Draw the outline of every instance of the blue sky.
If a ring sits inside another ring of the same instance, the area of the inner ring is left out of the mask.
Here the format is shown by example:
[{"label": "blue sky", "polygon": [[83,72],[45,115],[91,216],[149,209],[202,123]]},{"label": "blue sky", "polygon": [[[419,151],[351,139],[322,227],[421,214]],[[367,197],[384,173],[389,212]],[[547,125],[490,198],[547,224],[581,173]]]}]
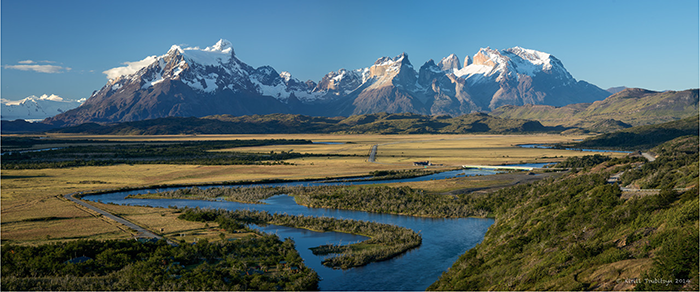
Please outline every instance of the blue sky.
[{"label": "blue sky", "polygon": [[604,89],[615,86],[639,87],[655,90],[681,90],[699,87],[699,9],[697,0],[644,1],[640,0],[572,1],[390,1],[386,0],[372,1],[229,1],[75,0],[46,1],[24,0],[1,0],[1,94],[3,99],[18,100],[31,95],[55,94],[67,99],[85,98],[106,84],[107,78],[103,71],[153,55],[164,55],[172,44],[206,47],[223,38],[232,42],[238,58],[252,66],[270,65],[279,72],[288,71],[297,79],[318,81],[327,73],[341,68],[354,69],[370,66],[378,58],[406,52],[416,69],[429,59],[438,60],[454,52],[463,62],[465,55],[473,56],[481,48],[503,49],[518,46],[550,53],[558,58],[576,79],[588,81]]}]

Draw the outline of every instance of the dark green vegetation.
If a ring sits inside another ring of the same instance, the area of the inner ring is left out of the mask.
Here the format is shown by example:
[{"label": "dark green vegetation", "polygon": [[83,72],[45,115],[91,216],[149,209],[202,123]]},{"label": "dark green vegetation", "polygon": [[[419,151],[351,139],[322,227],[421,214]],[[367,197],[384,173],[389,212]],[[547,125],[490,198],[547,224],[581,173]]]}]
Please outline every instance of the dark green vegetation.
[{"label": "dark green vegetation", "polygon": [[0,132],[5,134],[14,133],[23,133],[42,132],[51,130],[57,127],[51,125],[38,122],[28,122],[24,120],[18,119],[13,121],[2,120],[0,123]]},{"label": "dark green vegetation", "polygon": [[680,138],[652,149],[661,156],[654,162],[648,162],[639,171],[630,171],[625,181],[663,188],[659,195],[640,195],[624,200],[617,184],[607,184],[606,179],[611,175],[640,163],[629,159],[612,159],[596,166],[555,179],[547,179],[528,185],[517,186],[486,195],[485,204],[493,208],[497,221],[488,231],[483,242],[463,255],[428,290],[619,290],[635,287],[630,283],[637,279],[635,288],[641,290],[698,290],[698,226],[699,222],[698,197],[698,136],[688,138]]},{"label": "dark green vegetation", "polygon": [[300,228],[323,232],[330,231],[349,233],[370,237],[370,239],[341,248],[344,252],[338,255],[325,259],[322,263],[328,267],[347,269],[362,266],[374,262],[390,259],[420,245],[422,241],[421,236],[409,229],[392,225],[365,221],[342,219],[337,219],[326,217],[299,216],[246,210],[227,211],[221,210],[185,209],[180,219],[196,221],[216,221],[224,228],[239,228],[241,224],[247,223],[260,224],[269,224]]},{"label": "dark green vegetation", "polygon": [[308,207],[357,210],[370,212],[396,214],[415,216],[449,218],[468,217],[472,216],[479,217],[489,216],[491,209],[484,202],[480,196],[470,194],[450,195],[434,194],[407,187],[367,186],[354,187],[329,186],[325,187],[297,188],[289,193],[295,197],[297,203]]},{"label": "dark green vegetation", "polygon": [[570,157],[552,167],[557,168],[582,168],[591,167],[599,164],[603,162],[611,160],[612,159],[608,156],[597,154],[592,155],[588,155],[581,157]]},{"label": "dark green vegetation", "polygon": [[[58,147],[43,151],[30,151],[6,153],[3,157],[2,169],[53,168],[84,166],[99,166],[121,164],[185,164],[208,165],[261,164],[281,164],[283,160],[309,156],[326,156],[328,155],[306,154],[282,151],[281,153],[217,152],[211,150],[253,146],[311,144],[310,140],[293,140],[281,139],[279,140],[246,140],[210,141],[154,142],[129,143],[82,140],[51,140],[51,145],[65,143],[66,147]],[[42,140],[35,138],[13,137],[2,137],[3,147],[30,147],[34,145],[41,145]]]},{"label": "dark green vegetation", "polygon": [[472,194],[448,195],[430,193],[408,187],[370,186],[323,186],[305,187],[301,186],[293,187],[259,187],[241,188],[219,187],[205,189],[194,187],[150,194],[131,195],[127,198],[167,198],[209,200],[222,199],[246,203],[257,203],[274,195],[287,194],[293,196],[298,204],[310,207],[355,210],[378,213],[399,214],[403,215],[445,218],[476,217],[488,217],[492,209],[483,203],[484,197]]},{"label": "dark green vegetation", "polygon": [[700,169],[698,151],[698,136],[688,136],[668,142],[654,149],[659,156],[655,161],[646,163],[640,168],[633,168],[623,174],[620,179],[620,184],[624,186],[629,185],[633,185],[645,189],[669,189],[686,186],[698,183],[698,170]]},{"label": "dark green vegetation", "polygon": [[135,135],[146,134],[150,135],[175,134],[222,134],[323,133],[358,134],[422,134],[507,133],[530,132],[561,132],[563,128],[552,128],[542,126],[539,122],[520,119],[504,119],[487,115],[483,113],[474,113],[457,117],[443,116],[430,116],[407,113],[395,114],[378,113],[374,114],[357,115],[346,118],[339,117],[333,118],[286,114],[278,114],[243,116],[222,115],[199,118],[186,118],[172,117],[110,125],[86,124],[54,130],[55,132],[70,133]]},{"label": "dark green vegetation", "polygon": [[692,135],[697,136],[700,130],[699,122],[699,116],[696,115],[685,119],[659,124],[634,127],[612,133],[602,134],[594,137],[588,138],[581,142],[574,145],[573,147],[580,148],[605,148],[642,149],[648,149],[667,141],[683,136]]},{"label": "dark green vegetation", "polygon": [[608,97],[604,100],[595,102],[591,104],[573,104],[562,107],[557,107],[542,105],[504,106],[492,111],[491,115],[507,119],[523,119],[536,120],[547,126],[575,127],[589,130],[593,132],[610,132],[630,126],[648,125],[688,118],[697,115],[699,108],[698,89],[675,91],[657,92],[634,88],[629,88]]},{"label": "dark green vegetation", "polygon": [[202,188],[194,186],[189,188],[181,188],[171,191],[167,191],[155,193],[149,193],[133,195],[129,195],[125,198],[138,199],[148,198],[169,199],[180,199],[203,200],[215,200],[219,198],[231,201],[244,203],[257,204],[261,203],[260,201],[276,195],[287,193],[291,188],[285,187],[264,187],[258,186],[242,188],[228,187],[222,187]]},{"label": "dark green vegetation", "polygon": [[316,290],[319,279],[315,272],[304,265],[292,239],[281,240],[275,235],[258,234],[233,241],[211,242],[203,240],[194,245],[186,244],[172,246],[163,241],[153,242],[141,242],[133,240],[111,241],[87,241],[83,240],[31,247],[6,245],[2,249],[2,290],[104,290],[181,290]]}]

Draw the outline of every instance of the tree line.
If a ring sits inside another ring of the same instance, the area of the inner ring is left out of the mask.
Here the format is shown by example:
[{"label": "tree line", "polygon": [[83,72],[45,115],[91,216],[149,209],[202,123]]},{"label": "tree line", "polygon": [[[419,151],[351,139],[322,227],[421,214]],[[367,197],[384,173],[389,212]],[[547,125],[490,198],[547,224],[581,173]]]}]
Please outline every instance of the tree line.
[{"label": "tree line", "polygon": [[[211,151],[230,148],[272,145],[285,145],[308,144],[313,143],[309,140],[291,139],[269,139],[265,140],[198,141],[174,142],[157,142],[135,143],[91,141],[80,140],[74,144],[66,142],[66,147],[43,151],[27,152],[9,152],[3,155],[2,169],[26,169],[59,168],[85,166],[103,166],[129,163],[134,164],[181,164],[204,165],[272,164],[285,164],[284,160],[310,156],[341,156],[338,154],[328,155],[300,153],[288,151],[261,153],[227,151],[223,152]],[[23,140],[14,141],[20,145],[29,145],[30,141]],[[9,138],[3,138],[3,142]]]}]

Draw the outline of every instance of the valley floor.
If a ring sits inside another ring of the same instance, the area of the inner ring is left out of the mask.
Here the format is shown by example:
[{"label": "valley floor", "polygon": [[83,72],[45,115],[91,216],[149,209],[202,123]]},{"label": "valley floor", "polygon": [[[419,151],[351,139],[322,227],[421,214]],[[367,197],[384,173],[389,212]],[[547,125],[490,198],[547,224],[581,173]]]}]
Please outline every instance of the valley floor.
[{"label": "valley floor", "polygon": [[[118,224],[68,201],[62,197],[66,193],[166,184],[192,184],[269,179],[281,179],[292,180],[333,177],[362,176],[377,170],[411,169],[420,168],[412,165],[414,161],[430,161],[445,168],[456,167],[466,163],[499,165],[509,163],[558,161],[570,156],[580,155],[576,152],[552,149],[526,149],[514,145],[521,144],[569,142],[583,137],[579,136],[545,135],[217,135],[193,136],[81,136],[57,135],[48,139],[81,139],[153,142],[193,140],[269,139],[307,139],[317,142],[331,142],[339,144],[276,145],[238,148],[234,150],[265,153],[287,151],[305,153],[358,155],[352,156],[309,157],[288,160],[291,165],[210,165],[128,164],[107,166],[42,169],[2,170],[2,242],[37,244],[47,242],[85,238],[103,239],[112,238],[129,238],[131,234]],[[448,192],[458,189],[477,189],[494,186],[479,179],[425,183],[425,187]],[[371,146],[380,143],[376,160],[382,164],[369,163],[367,159]],[[142,213],[138,207],[124,207],[124,215]]]}]

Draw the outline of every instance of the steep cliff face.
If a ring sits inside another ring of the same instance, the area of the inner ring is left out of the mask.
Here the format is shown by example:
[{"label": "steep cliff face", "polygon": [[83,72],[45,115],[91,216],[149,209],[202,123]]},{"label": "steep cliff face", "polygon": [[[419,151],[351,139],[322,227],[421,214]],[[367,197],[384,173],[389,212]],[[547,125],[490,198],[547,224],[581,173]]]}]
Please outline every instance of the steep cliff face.
[{"label": "steep cliff face", "polygon": [[454,54],[451,54],[440,61],[437,66],[443,71],[452,72],[455,70],[458,70],[462,68],[459,58]]}]

